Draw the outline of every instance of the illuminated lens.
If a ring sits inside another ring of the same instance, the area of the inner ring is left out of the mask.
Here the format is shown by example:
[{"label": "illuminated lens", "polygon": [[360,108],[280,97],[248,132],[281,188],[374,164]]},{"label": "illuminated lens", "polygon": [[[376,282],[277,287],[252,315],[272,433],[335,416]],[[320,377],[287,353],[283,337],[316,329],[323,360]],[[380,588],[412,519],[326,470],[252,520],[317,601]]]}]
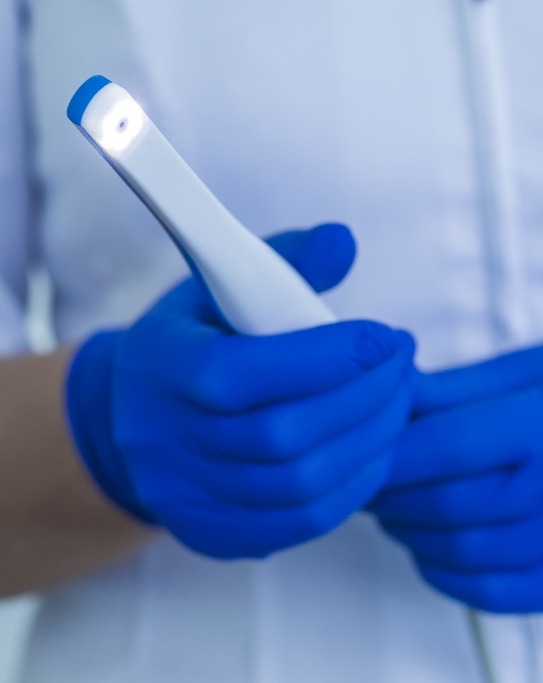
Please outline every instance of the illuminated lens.
[{"label": "illuminated lens", "polygon": [[125,150],[136,138],[142,130],[144,122],[144,115],[142,110],[134,100],[130,99],[126,99],[115,103],[103,118],[100,135],[96,137],[98,142],[106,151],[115,151],[119,152]]}]

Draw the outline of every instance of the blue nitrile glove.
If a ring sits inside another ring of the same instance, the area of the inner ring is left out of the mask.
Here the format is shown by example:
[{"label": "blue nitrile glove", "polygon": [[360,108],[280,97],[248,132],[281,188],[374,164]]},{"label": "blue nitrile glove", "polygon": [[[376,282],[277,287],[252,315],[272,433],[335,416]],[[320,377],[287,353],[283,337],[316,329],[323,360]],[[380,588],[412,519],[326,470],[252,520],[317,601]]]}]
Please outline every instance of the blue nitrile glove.
[{"label": "blue nitrile glove", "polygon": [[[411,408],[413,338],[374,322],[352,321],[277,336],[253,337],[234,334],[223,325],[203,287],[194,279],[187,280],[164,297],[130,329],[96,334],[77,351],[68,380],[68,408],[72,430],[87,468],[111,499],[139,518],[165,528],[187,546],[203,554],[221,558],[259,557],[327,533],[359,509],[378,491],[389,474],[391,447],[407,421]],[[341,281],[354,259],[354,243],[346,227],[326,224],[308,232],[298,231],[277,236],[271,243],[320,291]]]},{"label": "blue nitrile glove", "polygon": [[478,365],[419,377],[415,400],[417,416],[399,441],[392,476],[386,491],[371,505],[385,530],[410,550],[424,579],[438,590],[478,608],[496,612],[515,613],[543,611],[543,346],[507,355]]}]

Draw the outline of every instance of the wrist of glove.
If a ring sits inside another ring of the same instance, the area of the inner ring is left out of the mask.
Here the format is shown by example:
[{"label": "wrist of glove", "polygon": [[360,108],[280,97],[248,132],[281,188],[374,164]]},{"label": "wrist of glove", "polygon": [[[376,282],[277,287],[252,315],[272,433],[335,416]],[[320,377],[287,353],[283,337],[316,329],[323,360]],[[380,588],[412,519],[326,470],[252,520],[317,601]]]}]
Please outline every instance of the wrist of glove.
[{"label": "wrist of glove", "polygon": [[[264,338],[236,335],[226,328],[204,289],[192,278],[172,290],[128,330],[100,333],[84,343],[74,358],[67,382],[68,417],[79,452],[98,485],[113,501],[143,521],[162,526],[194,551],[218,558],[260,557],[326,534],[366,504],[384,484],[390,471],[392,446],[406,424],[411,408],[414,342],[409,335],[369,321],[353,321]],[[327,225],[311,231],[282,234],[272,244],[318,289],[328,288],[343,277],[354,257],[352,238],[345,228]]]},{"label": "wrist of glove", "polygon": [[152,515],[138,504],[130,479],[130,475],[116,449],[112,434],[112,415],[111,411],[112,385],[116,356],[125,332],[116,330],[98,333],[83,344],[75,355],[68,373],[67,388],[67,410],[73,438],[86,468],[109,499],[141,521],[149,524],[153,523]]}]

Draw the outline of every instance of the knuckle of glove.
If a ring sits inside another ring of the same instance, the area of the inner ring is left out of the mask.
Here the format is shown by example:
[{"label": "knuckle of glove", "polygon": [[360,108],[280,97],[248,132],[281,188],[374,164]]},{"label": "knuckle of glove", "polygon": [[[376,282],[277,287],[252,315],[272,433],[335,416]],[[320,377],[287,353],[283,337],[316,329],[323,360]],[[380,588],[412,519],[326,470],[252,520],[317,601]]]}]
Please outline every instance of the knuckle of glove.
[{"label": "knuckle of glove", "polygon": [[[440,534],[434,542],[432,547],[428,547],[429,540],[423,536],[422,541],[418,534],[407,538],[401,532],[396,535],[397,539],[409,547],[415,555],[432,562],[436,562],[445,567],[458,570],[468,570],[480,568],[482,559],[481,550],[478,546],[478,533],[472,530],[456,532],[447,532]],[[435,531],[432,535],[435,539]]]},{"label": "knuckle of glove", "polygon": [[209,411],[224,414],[231,414],[237,412],[240,408],[240,382],[247,381],[243,367],[226,357],[217,339],[213,342],[209,342],[199,355],[198,363],[193,366],[189,390],[190,399]]},{"label": "knuckle of glove", "polygon": [[318,538],[326,534],[333,526],[328,514],[324,513],[321,507],[316,503],[305,506],[301,508],[296,516],[296,520],[294,524],[294,528],[296,532],[297,542],[303,542]]},{"label": "knuckle of glove", "polygon": [[458,521],[459,511],[462,513],[462,505],[458,498],[453,492],[433,487],[427,491],[427,498],[428,508],[426,512],[426,518],[432,521],[435,526],[439,525],[444,527],[453,526]]},{"label": "knuckle of glove", "polygon": [[465,575],[448,571],[444,573],[434,565],[428,564],[419,559],[416,564],[423,579],[436,590],[479,610],[496,613],[504,612],[506,609],[502,584],[496,575],[486,573],[472,574],[466,582]]},{"label": "knuckle of glove", "polygon": [[302,451],[296,421],[293,415],[289,414],[288,410],[275,409],[271,408],[262,412],[257,421],[256,426],[256,432],[258,436],[258,440],[262,453],[274,461],[286,461],[295,458]]},{"label": "knuckle of glove", "polygon": [[468,602],[478,609],[489,612],[498,613],[506,611],[506,600],[503,592],[502,583],[499,578],[491,574],[483,574],[475,578],[473,591]]},{"label": "knuckle of glove", "polygon": [[308,504],[314,501],[322,495],[322,485],[313,468],[304,461],[302,460],[296,462],[289,468],[288,477],[285,488],[289,491],[289,496],[294,504]]},{"label": "knuckle of glove", "polygon": [[481,535],[475,530],[471,529],[463,531],[450,533],[448,541],[445,545],[444,552],[444,561],[453,566],[465,569],[475,569],[484,564],[484,553]]},{"label": "knuckle of glove", "polygon": [[508,519],[513,519],[528,515],[535,514],[540,510],[543,496],[543,460],[540,455],[536,455],[528,460],[504,473],[501,480],[495,490],[495,499],[501,501],[501,507]]}]

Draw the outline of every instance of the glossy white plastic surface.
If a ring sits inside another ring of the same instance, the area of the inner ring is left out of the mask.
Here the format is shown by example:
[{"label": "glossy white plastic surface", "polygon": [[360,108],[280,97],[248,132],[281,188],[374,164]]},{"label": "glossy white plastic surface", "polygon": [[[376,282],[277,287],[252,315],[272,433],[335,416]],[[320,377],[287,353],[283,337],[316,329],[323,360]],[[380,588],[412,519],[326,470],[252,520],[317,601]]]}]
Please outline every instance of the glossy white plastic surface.
[{"label": "glossy white plastic surface", "polygon": [[218,200],[191,169],[128,93],[116,84],[110,83],[97,93],[87,106],[81,121],[83,131],[163,225],[177,245],[199,271],[224,317],[237,332],[258,335],[276,334],[331,323],[336,319],[325,304],[291,266],[265,243],[246,229]]}]

